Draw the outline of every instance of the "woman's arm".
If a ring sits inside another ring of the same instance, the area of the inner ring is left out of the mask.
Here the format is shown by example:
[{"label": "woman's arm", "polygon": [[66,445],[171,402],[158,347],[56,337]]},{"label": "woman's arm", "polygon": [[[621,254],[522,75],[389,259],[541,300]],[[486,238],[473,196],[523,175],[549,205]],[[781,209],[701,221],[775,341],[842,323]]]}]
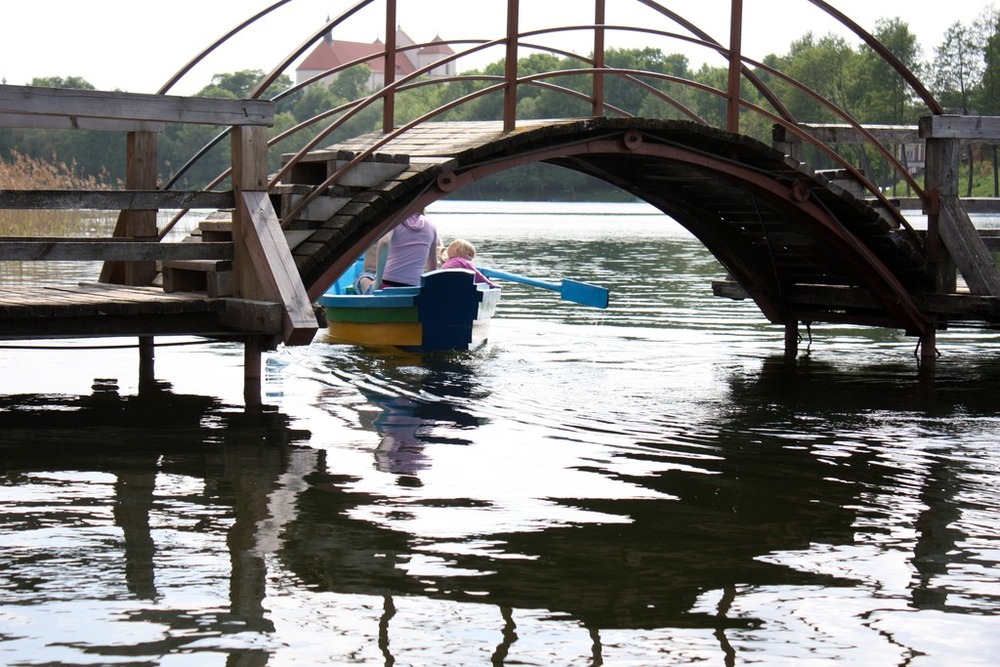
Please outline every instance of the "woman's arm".
[{"label": "woman's arm", "polygon": [[377,244],[375,281],[373,285],[373,290],[382,289],[382,277],[385,267],[389,250],[389,243],[391,239],[392,233],[391,231],[378,240]]}]

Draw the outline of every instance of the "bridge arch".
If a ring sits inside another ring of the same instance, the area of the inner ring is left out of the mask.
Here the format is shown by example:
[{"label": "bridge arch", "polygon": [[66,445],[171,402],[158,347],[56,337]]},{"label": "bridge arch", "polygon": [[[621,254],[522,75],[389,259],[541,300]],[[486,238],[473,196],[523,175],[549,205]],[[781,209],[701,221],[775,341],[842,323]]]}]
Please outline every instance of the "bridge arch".
[{"label": "bridge arch", "polygon": [[[931,289],[933,275],[917,238],[874,207],[823,176],[805,170],[779,152],[755,140],[690,122],[629,118],[594,118],[578,120],[523,123],[513,133],[494,122],[425,124],[386,144],[381,150],[388,156],[406,156],[410,165],[383,185],[362,191],[293,250],[309,295],[317,298],[354,259],[409,212],[455,193],[477,179],[531,162],[544,162],[576,170],[614,185],[662,210],[698,238],[772,322],[787,324],[800,321],[869,321],[873,325],[899,328],[923,336],[930,324],[910,295]],[[862,293],[868,298],[818,306],[816,300],[803,298],[804,289]],[[367,149],[379,134],[327,149],[345,160]]]}]

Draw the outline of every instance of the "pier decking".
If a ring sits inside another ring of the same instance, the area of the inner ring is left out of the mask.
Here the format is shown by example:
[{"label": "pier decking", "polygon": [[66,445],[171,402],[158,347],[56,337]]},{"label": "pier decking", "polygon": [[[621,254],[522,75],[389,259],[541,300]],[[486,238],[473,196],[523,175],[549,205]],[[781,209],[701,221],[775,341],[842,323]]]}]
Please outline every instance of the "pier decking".
[{"label": "pier decking", "polygon": [[70,285],[32,287],[0,288],[0,339],[188,335],[220,337],[240,337],[250,335],[279,336],[282,329],[280,304],[227,298],[209,298],[204,293],[190,292],[166,293],[162,288],[153,286],[127,286],[93,282]]}]

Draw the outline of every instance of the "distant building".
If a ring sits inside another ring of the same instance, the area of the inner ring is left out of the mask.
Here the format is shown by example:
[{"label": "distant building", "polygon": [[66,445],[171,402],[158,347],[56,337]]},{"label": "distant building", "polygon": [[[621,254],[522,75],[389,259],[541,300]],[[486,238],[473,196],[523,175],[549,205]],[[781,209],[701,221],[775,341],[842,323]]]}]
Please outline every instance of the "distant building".
[{"label": "distant building", "polygon": [[[343,64],[373,56],[363,62],[372,70],[367,89],[372,90],[382,87],[384,79],[384,58],[381,54],[385,47],[384,43],[378,39],[371,43],[364,43],[334,40],[331,33],[327,33],[323,40],[312,50],[296,69],[296,84]],[[396,54],[395,80],[455,54],[451,48],[437,35],[429,46]],[[433,78],[455,75],[455,61],[450,61],[428,71],[427,76]],[[416,44],[402,29],[396,29],[396,45],[398,49]],[[336,79],[336,74],[320,80],[328,85]]]}]

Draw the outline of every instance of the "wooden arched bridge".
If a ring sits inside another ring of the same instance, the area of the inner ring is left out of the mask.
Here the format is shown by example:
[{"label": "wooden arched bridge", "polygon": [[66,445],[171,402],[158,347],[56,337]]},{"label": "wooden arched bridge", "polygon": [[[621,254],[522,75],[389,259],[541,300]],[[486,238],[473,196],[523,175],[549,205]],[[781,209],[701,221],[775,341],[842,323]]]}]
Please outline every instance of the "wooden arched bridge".
[{"label": "wooden arched bridge", "polygon": [[[918,128],[892,128],[893,141],[922,142],[927,156],[924,183],[917,183],[880,134],[887,129],[865,126],[791,77],[741,54],[742,1],[732,0],[729,40],[724,44],[659,1],[635,0],[681,31],[607,23],[605,0],[594,0],[592,24],[519,30],[519,3],[505,0],[506,30],[490,39],[448,41],[445,55],[399,76],[397,60],[407,53],[443,44],[396,43],[397,0],[383,0],[386,40],[378,51],[314,74],[268,100],[262,96],[291,64],[375,1],[362,0],[323,24],[261,80],[246,100],[213,100],[169,95],[170,88],[226,39],[196,57],[154,95],[0,86],[0,126],[105,130],[127,133],[128,169],[125,190],[0,192],[2,208],[95,208],[121,211],[114,238],[0,238],[0,261],[73,259],[106,262],[92,284],[62,287],[0,286],[0,338],[139,336],[143,372],[151,373],[153,337],[179,334],[236,338],[247,342],[247,402],[259,402],[259,350],[278,344],[308,344],[318,328],[312,303],[366,248],[413,210],[456,193],[477,179],[531,162],[548,162],[604,180],[655,206],[692,232],[717,258],[726,271],[712,287],[720,297],[752,298],[769,321],[785,327],[787,352],[794,352],[799,323],[842,322],[900,329],[920,340],[925,361],[934,358],[935,332],[957,319],[992,326],[1000,321],[1000,277],[984,236],[977,231],[956,192],[961,141],[995,142],[1000,136],[1000,119],[948,115],[915,76],[861,27],[821,0],[805,0],[852,30],[891,66],[928,109]],[[618,31],[651,40],[679,40],[708,50],[727,61],[729,77],[724,90],[656,72],[612,68],[605,63],[605,38]],[[218,125],[232,149],[232,167],[200,191],[180,191],[157,170],[157,134],[174,122]],[[384,79],[366,95],[279,134],[267,135],[280,100],[360,64],[381,63]],[[853,142],[863,142],[897,171],[927,215],[927,229],[915,230],[882,191],[836,149]],[[519,57],[528,51],[567,52],[544,44],[544,37],[571,30],[592,36],[593,52],[574,70],[519,74]],[[527,120],[518,116],[518,94],[530,86],[583,100],[590,113],[577,119]],[[397,119],[395,97],[409,89],[474,81],[475,87],[415,119]],[[636,117],[607,95],[611,79],[652,93],[671,111],[662,118]],[[841,119],[822,127],[794,117],[763,79],[777,80]],[[170,242],[167,228],[157,228],[157,209],[216,209],[185,242]],[[713,126],[669,93],[677,86],[724,101],[726,113],[722,126]],[[447,65],[491,47],[503,52],[504,75],[458,75]],[[381,110],[381,129],[346,141],[329,140],[348,120],[373,107]],[[498,100],[494,120],[450,121],[449,112],[490,95]],[[765,119],[773,132],[767,144],[740,131],[747,116]],[[801,160],[803,146],[835,167],[817,171]],[[238,26],[233,35],[289,3],[281,0]],[[283,142],[306,129],[313,138],[285,151]],[[268,153],[283,155],[278,170],[268,169]]]}]

